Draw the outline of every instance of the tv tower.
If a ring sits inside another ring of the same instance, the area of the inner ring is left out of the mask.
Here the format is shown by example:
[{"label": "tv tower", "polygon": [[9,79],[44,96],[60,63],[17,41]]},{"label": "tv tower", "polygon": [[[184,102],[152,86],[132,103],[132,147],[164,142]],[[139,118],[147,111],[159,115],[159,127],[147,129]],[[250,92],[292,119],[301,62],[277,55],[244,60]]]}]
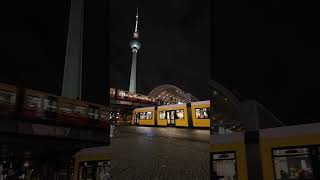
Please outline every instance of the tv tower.
[{"label": "tv tower", "polygon": [[136,17],[135,30],[133,34],[133,38],[130,43],[130,46],[132,50],[132,61],[131,72],[130,79],[129,92],[131,92],[135,93],[136,91],[136,74],[137,56],[138,50],[140,49],[141,45],[141,43],[139,41],[138,24],[138,6],[137,8]]}]

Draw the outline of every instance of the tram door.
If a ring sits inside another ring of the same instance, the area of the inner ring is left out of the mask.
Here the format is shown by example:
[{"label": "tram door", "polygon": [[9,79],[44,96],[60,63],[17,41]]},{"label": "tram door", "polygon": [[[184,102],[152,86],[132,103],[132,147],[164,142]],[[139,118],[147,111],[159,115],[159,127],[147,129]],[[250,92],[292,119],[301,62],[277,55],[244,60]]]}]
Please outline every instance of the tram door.
[{"label": "tram door", "polygon": [[140,114],[141,113],[135,113],[134,122],[134,124],[139,124]]},{"label": "tram door", "polygon": [[176,123],[176,118],[175,120],[176,115],[176,111],[174,110],[169,110],[171,111],[166,111],[167,123],[168,126],[171,126],[169,125],[174,126]]}]

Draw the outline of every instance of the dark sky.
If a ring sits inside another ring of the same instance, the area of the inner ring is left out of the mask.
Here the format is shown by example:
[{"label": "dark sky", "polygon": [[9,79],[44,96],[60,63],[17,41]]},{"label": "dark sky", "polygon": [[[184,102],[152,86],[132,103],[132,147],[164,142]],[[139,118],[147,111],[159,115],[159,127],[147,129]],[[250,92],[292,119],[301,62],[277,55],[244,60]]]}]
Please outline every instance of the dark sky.
[{"label": "dark sky", "polygon": [[228,88],[238,91],[243,97],[256,99],[270,110],[281,120],[289,124],[294,123],[320,122],[318,113],[319,93],[319,66],[317,65],[320,58],[320,29],[318,25],[320,13],[316,5],[306,1],[271,0],[265,1],[257,1],[251,0],[237,1],[215,1],[214,8],[215,21],[213,25],[214,35],[213,62],[212,77],[219,82]]},{"label": "dark sky", "polygon": [[[138,51],[137,80],[137,92],[147,94],[154,88],[163,84],[170,84],[175,85],[201,99],[208,99],[208,82],[210,78],[210,41],[211,37],[210,24],[210,11],[209,0],[202,0],[198,1],[190,0],[169,0],[155,1],[141,0],[139,3],[139,15],[140,21],[139,27],[142,39],[142,48]],[[110,15],[111,20],[110,37],[110,74],[110,86],[126,90],[128,90],[129,86],[131,63],[131,51],[129,45],[135,25],[136,1],[126,0],[111,0],[110,3],[111,10]]]}]

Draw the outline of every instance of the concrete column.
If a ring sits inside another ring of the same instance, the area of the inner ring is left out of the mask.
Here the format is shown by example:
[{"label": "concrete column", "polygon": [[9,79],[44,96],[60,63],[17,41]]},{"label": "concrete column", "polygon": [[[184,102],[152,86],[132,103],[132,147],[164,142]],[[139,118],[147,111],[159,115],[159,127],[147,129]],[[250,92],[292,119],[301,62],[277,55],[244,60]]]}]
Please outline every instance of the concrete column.
[{"label": "concrete column", "polygon": [[69,19],[68,34],[66,52],[65,60],[64,73],[62,91],[61,96],[67,97],[76,99],[78,96],[81,100],[81,92],[82,84],[81,86],[82,76],[82,49],[83,27],[83,8],[84,0],[71,0],[70,14]]}]

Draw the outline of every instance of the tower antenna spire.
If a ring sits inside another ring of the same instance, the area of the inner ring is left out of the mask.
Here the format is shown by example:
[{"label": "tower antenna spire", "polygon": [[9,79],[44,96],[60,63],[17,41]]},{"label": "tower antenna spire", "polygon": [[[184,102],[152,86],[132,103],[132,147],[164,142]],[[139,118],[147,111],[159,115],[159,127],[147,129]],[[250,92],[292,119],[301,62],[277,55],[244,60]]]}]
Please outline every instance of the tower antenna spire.
[{"label": "tower antenna spire", "polygon": [[137,7],[136,10],[137,8],[136,14],[136,18],[135,29],[135,33],[139,32],[138,31],[138,19],[139,21],[138,16],[138,5]]}]

